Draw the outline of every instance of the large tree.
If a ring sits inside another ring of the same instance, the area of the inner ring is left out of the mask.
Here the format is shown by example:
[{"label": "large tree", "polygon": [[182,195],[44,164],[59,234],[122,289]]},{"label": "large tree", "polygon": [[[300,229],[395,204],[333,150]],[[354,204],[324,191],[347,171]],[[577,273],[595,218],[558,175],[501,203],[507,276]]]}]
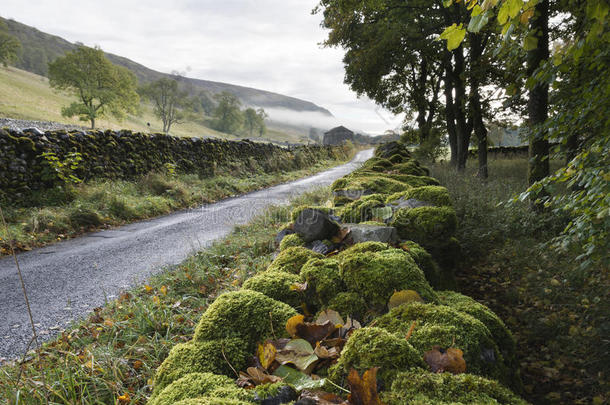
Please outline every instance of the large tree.
[{"label": "large tree", "polygon": [[79,99],[66,107],[62,108],[62,115],[69,117],[78,116],[80,120],[90,122],[91,128],[95,128],[96,119],[110,114],[119,119],[123,118],[126,112],[134,112],[139,102],[139,97],[136,91],[136,80],[135,75],[125,68],[112,64],[105,56],[101,49],[80,46],[75,50],[68,53],[49,64],[49,75],[50,85],[55,89],[71,91]]},{"label": "large tree", "polygon": [[218,104],[213,114],[214,119],[213,122],[213,127],[219,131],[231,134],[235,134],[242,126],[244,118],[240,109],[241,103],[237,97],[231,93],[227,92],[223,92],[215,95]]},{"label": "large tree", "polygon": [[17,59],[21,48],[21,44],[17,38],[13,36],[6,32],[6,24],[0,20],[0,64],[6,67],[9,63]]},{"label": "large tree", "polygon": [[185,110],[189,108],[191,100],[188,99],[188,93],[180,89],[177,80],[166,78],[162,78],[149,84],[141,89],[141,93],[153,103],[155,115],[163,122],[163,132],[168,134],[173,123],[179,123],[185,116]]}]

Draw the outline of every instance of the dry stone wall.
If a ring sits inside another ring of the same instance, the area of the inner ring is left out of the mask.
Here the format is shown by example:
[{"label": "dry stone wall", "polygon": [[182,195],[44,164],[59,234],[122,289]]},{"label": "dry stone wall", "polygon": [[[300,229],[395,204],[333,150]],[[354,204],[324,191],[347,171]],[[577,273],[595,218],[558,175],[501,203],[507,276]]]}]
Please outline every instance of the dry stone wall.
[{"label": "dry stone wall", "polygon": [[95,178],[128,179],[164,168],[168,164],[172,164],[177,172],[199,174],[203,176],[213,175],[221,169],[225,170],[238,169],[250,172],[270,172],[303,168],[320,160],[337,157],[338,148],[319,146],[304,146],[285,148],[266,143],[257,143],[250,141],[229,141],[218,139],[182,138],[160,134],[133,133],[129,131],[68,131],[64,130],[44,132],[35,129],[23,131],[6,128],[0,130],[0,194],[11,199],[17,199],[27,195],[29,191],[42,189],[53,185],[53,180],[45,176],[46,159],[42,157],[43,152],[52,153],[61,161],[72,152],[78,152],[83,159],[74,173],[77,177],[85,181]]}]

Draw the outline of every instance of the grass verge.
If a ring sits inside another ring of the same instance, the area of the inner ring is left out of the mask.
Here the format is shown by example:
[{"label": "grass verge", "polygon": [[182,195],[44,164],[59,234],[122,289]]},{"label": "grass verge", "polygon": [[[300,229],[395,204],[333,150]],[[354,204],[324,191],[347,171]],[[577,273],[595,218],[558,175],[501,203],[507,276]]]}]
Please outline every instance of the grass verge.
[{"label": "grass verge", "polygon": [[464,260],[457,274],[460,291],[486,304],[505,321],[516,337],[518,353],[527,399],[535,404],[603,404],[610,400],[610,387],[608,383],[608,366],[610,359],[610,307],[610,279],[607,269],[597,268],[585,273],[579,270],[573,252],[558,253],[545,247],[544,243],[561,232],[568,219],[531,211],[526,204],[500,205],[526,188],[527,159],[498,159],[490,160],[490,179],[484,183],[475,177],[476,161],[461,176],[445,165],[432,166],[432,175],[448,188],[453,198],[459,221],[458,236],[462,244]]},{"label": "grass verge", "polygon": [[[292,180],[308,176],[345,162],[345,160],[326,160],[306,169],[285,172],[267,173],[229,173],[208,178],[201,178],[194,174],[151,173],[134,181],[108,180],[100,180],[84,183],[67,189],[63,188],[48,190],[33,195],[26,206],[4,206],[3,210],[8,224],[9,236],[2,232],[0,239],[0,255],[10,254],[9,238],[16,250],[24,251],[76,236],[88,231],[113,227],[140,220],[167,214],[173,211],[211,203],[224,198],[242,194]],[[354,153],[347,153],[351,159]]]},{"label": "grass verge", "polygon": [[44,345],[38,353],[30,352],[23,362],[10,362],[0,367],[0,403],[19,404],[57,403],[64,404],[144,404],[151,392],[152,378],[156,369],[174,345],[191,339],[196,323],[207,306],[222,291],[239,288],[243,281],[269,265],[275,250],[274,237],[282,225],[289,220],[291,209],[301,205],[320,205],[331,197],[327,188],[299,196],[288,206],[272,208],[249,224],[236,228],[228,237],[172,268],[150,279],[148,284],[123,293],[119,299],[95,310],[88,319],[63,332],[58,338]]}]

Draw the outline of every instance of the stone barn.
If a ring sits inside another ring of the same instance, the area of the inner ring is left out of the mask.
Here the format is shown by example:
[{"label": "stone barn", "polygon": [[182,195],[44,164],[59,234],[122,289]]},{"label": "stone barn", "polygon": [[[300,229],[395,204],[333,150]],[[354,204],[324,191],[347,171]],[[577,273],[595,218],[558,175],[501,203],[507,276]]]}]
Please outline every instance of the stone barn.
[{"label": "stone barn", "polygon": [[354,132],[342,126],[339,126],[328,131],[324,133],[323,142],[324,145],[338,145],[346,141],[354,142]]}]

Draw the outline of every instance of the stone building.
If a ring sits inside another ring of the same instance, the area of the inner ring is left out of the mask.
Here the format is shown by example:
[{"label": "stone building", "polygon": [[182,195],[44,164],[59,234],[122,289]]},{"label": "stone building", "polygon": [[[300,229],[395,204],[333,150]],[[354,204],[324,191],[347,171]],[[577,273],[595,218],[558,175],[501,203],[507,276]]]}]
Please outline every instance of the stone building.
[{"label": "stone building", "polygon": [[342,126],[339,126],[328,131],[324,133],[323,142],[324,145],[337,145],[342,143],[346,141],[354,142],[354,132]]}]

